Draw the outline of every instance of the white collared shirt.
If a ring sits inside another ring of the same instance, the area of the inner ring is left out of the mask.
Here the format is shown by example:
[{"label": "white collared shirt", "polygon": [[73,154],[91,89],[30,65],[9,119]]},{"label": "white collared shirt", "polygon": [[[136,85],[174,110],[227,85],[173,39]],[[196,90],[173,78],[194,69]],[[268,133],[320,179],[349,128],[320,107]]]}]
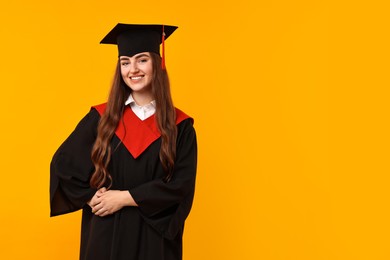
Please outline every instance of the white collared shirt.
[{"label": "white collared shirt", "polygon": [[151,101],[150,103],[143,106],[140,106],[136,103],[131,94],[130,94],[128,98],[125,103],[125,105],[130,105],[130,107],[132,110],[137,116],[139,118],[142,120],[144,120],[151,116],[155,113],[156,109],[156,107],[155,100]]}]

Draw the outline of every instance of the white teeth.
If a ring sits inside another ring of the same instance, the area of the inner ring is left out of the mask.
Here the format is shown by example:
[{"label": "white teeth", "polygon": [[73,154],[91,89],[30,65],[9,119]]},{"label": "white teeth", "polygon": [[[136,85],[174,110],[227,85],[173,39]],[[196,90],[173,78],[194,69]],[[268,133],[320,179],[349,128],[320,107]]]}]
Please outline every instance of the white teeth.
[{"label": "white teeth", "polygon": [[138,80],[142,78],[141,76],[136,76],[138,77],[131,77],[132,80]]}]

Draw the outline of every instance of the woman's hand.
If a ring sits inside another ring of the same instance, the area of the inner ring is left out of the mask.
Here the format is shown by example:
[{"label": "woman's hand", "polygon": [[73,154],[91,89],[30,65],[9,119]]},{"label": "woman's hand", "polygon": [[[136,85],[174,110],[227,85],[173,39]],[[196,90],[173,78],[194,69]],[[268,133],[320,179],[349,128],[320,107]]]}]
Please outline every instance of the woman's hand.
[{"label": "woman's hand", "polygon": [[126,206],[137,206],[137,205],[128,191],[112,190],[106,190],[106,188],[100,188],[95,194],[91,200],[88,204],[92,207],[92,211],[95,215],[103,217],[114,213],[122,208]]},{"label": "woman's hand", "polygon": [[106,188],[105,187],[101,188],[94,194],[94,195],[91,200],[86,203],[92,208],[98,204],[97,200],[100,195],[101,197],[101,193],[102,195],[106,190]]}]

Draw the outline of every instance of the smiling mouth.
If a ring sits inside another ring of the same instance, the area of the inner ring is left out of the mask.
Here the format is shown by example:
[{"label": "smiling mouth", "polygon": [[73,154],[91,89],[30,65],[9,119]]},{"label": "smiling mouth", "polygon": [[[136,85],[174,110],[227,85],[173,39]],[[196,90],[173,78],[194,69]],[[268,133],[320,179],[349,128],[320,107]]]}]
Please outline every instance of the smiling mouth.
[{"label": "smiling mouth", "polygon": [[144,77],[142,76],[134,76],[129,78],[132,80],[139,80]]}]

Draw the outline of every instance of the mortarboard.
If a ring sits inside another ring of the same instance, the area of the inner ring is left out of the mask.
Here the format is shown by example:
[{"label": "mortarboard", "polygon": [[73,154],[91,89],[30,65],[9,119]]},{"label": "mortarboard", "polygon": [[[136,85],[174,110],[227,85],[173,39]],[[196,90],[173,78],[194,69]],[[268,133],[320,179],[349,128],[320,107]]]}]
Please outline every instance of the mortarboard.
[{"label": "mortarboard", "polygon": [[168,38],[178,27],[176,26],[163,25],[149,24],[125,24],[119,23],[99,42],[102,44],[115,44],[118,46],[118,50],[119,56],[128,56],[130,57],[138,53],[143,52],[152,52],[160,54],[160,44],[162,44],[162,67],[165,68],[164,45],[164,40]]}]

